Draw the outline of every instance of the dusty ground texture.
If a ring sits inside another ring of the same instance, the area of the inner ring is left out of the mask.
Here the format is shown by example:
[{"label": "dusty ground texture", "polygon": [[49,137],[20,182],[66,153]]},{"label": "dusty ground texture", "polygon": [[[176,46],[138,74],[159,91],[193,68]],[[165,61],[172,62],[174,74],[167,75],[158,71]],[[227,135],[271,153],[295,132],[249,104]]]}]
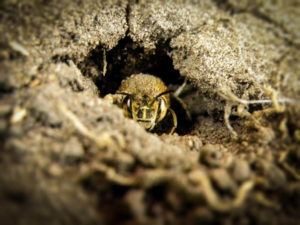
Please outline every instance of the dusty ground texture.
[{"label": "dusty ground texture", "polygon": [[[0,2],[0,200],[0,224],[66,224],[273,224],[299,224],[300,194],[300,8],[299,0],[283,1],[237,1],[233,0],[177,1],[154,1],[80,0],[74,1],[62,0],[5,0]],[[188,84],[180,96],[191,116],[190,123],[180,121],[176,134],[160,134],[146,132],[138,123],[124,117],[122,110],[102,97],[115,92],[123,79],[134,73],[150,73],[163,79],[170,89],[176,89],[185,79]]]}]

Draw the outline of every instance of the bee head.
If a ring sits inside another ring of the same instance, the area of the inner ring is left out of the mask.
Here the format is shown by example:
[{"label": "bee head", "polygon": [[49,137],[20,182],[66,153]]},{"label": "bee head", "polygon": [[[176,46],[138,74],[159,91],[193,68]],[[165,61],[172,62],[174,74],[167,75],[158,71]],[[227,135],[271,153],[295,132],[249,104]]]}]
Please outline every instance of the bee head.
[{"label": "bee head", "polygon": [[153,98],[153,97],[146,95],[134,95],[127,93],[118,93],[124,95],[122,106],[126,116],[135,120],[147,130],[152,130],[158,122],[162,120],[165,116],[167,112],[168,108],[168,103],[167,98],[169,94],[169,91],[167,91],[159,94]]}]

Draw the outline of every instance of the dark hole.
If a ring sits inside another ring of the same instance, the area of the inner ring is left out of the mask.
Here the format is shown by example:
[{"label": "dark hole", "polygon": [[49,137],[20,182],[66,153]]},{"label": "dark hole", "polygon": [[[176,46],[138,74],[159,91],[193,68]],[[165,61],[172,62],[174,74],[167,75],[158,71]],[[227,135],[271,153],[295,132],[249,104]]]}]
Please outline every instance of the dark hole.
[{"label": "dark hole", "polygon": [[[92,77],[99,89],[102,97],[109,93],[115,93],[123,79],[135,73],[148,73],[159,77],[168,85],[178,85],[182,83],[184,79],[180,75],[178,71],[173,68],[172,60],[168,54],[170,50],[168,42],[159,43],[155,51],[151,52],[145,52],[144,48],[134,43],[130,37],[126,37],[121,40],[116,47],[104,53],[104,47],[100,46],[93,50],[85,60],[78,65],[86,76]],[[104,60],[104,54],[106,55],[107,69],[105,77],[103,73]]]},{"label": "dark hole", "polygon": [[110,224],[116,224],[120,221],[127,221],[132,219],[132,215],[130,209],[126,203],[125,198],[127,193],[129,189],[128,187],[111,183],[103,174],[95,173],[90,176],[86,177],[82,182],[83,187],[88,191],[92,193],[96,192],[98,197],[98,205],[99,209],[104,215],[106,221],[110,221],[109,225]]},{"label": "dark hole", "polygon": [[[184,79],[176,69],[175,71],[170,55],[171,49],[168,41],[158,43],[155,50],[149,52],[135,43],[130,37],[125,37],[124,39],[120,40],[117,46],[107,52],[103,46],[99,46],[90,52],[84,61],[80,62],[78,66],[86,77],[90,77],[98,87],[101,98],[110,93],[115,93],[123,80],[133,74],[140,73],[151,74],[162,79],[169,89],[175,91],[184,81]],[[172,106],[178,118],[178,128],[176,131],[181,134],[187,133],[191,126],[191,121],[188,120],[185,113],[184,114],[185,107],[176,102],[172,102]],[[165,132],[158,129],[158,133]],[[106,70],[104,68],[106,63]]]},{"label": "dark hole", "polygon": [[17,191],[15,192],[12,191],[12,192],[7,193],[7,198],[12,201],[18,204],[24,204],[28,201],[28,197],[25,193]]}]

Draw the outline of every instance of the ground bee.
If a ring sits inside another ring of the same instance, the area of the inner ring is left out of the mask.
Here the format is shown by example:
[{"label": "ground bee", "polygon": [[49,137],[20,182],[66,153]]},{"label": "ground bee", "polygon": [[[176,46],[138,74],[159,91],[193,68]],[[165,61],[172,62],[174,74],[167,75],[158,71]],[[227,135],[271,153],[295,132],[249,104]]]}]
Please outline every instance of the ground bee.
[{"label": "ground bee", "polygon": [[176,114],[172,108],[171,110],[171,96],[170,91],[161,79],[152,75],[148,74],[141,74],[134,74],[122,81],[122,82],[115,95],[113,95],[113,101],[119,105],[123,109],[126,116],[135,120],[148,131],[152,131],[166,118],[170,116],[172,119],[172,126],[170,129],[169,133],[173,133],[177,127],[177,118]]}]

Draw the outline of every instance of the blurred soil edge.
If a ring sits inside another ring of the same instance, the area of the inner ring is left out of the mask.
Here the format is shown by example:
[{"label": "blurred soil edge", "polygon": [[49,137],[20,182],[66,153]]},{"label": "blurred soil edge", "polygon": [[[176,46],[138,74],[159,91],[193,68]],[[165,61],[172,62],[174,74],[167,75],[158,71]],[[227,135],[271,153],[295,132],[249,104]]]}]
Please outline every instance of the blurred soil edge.
[{"label": "blurred soil edge", "polygon": [[[260,224],[297,225],[300,220],[300,5],[298,0],[283,1],[235,0],[174,1],[68,0],[2,0],[0,6],[0,224],[13,225],[136,224]],[[185,80],[188,84],[181,97],[186,109],[191,115],[190,125],[179,121],[178,133],[172,135],[148,133],[132,120],[125,118],[122,111],[103,97],[107,94],[115,92],[122,79],[136,72],[150,73],[162,78],[170,88],[177,87]]]}]

